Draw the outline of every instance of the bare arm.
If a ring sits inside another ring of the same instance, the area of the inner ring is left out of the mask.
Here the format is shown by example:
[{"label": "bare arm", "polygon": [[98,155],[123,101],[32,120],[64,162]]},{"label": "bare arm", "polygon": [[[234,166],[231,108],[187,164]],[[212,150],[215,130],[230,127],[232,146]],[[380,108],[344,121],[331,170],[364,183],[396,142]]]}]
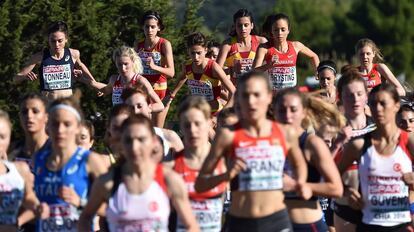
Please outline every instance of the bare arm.
[{"label": "bare arm", "polygon": [[160,112],[164,110],[164,105],[159,97],[155,92],[150,83],[147,79],[141,76],[139,79],[140,83],[144,85],[145,87],[146,88],[151,100],[151,112],[158,113],[156,112]]},{"label": "bare arm", "polygon": [[25,80],[30,80],[32,81],[37,79],[37,75],[33,72],[32,71],[35,66],[41,63],[43,55],[42,51],[37,53],[31,56],[31,58],[27,61],[22,69],[15,75],[13,79],[15,83],[20,83]]},{"label": "bare arm", "polygon": [[217,166],[219,162],[224,156],[230,147],[234,137],[234,133],[227,128],[222,128],[217,134],[215,139],[212,144],[211,149],[209,154],[205,160],[197,178],[194,187],[197,192],[204,192],[215,187],[225,181],[229,181],[237,175],[240,171],[246,167],[245,163],[242,160],[236,159],[233,164],[232,167],[228,168],[227,172],[219,175],[214,175],[214,171]]},{"label": "bare arm", "polygon": [[288,154],[287,155],[288,160],[294,171],[294,175],[298,184],[302,184],[306,182],[307,176],[307,166],[301,150],[299,146],[297,133],[296,133],[292,127],[288,126],[284,125],[286,126],[283,126],[283,130],[286,142],[287,150]]},{"label": "bare arm", "polygon": [[98,211],[98,210],[107,200],[110,196],[110,193],[113,186],[112,175],[114,174],[111,172],[98,178],[93,184],[89,195],[94,197],[90,197],[87,204],[84,209],[83,209],[78,222],[78,231],[89,231],[93,222],[94,217]]},{"label": "bare arm", "polygon": [[305,55],[306,56],[311,59],[313,68],[314,69],[314,73],[317,74],[317,68],[320,62],[317,54],[315,53],[310,49],[300,42],[296,41],[292,43],[293,44],[297,53],[301,53]]},{"label": "bare arm", "polygon": [[223,68],[229,52],[231,47],[230,42],[231,39],[230,38],[223,42],[223,43],[219,51],[219,53],[216,62]]},{"label": "bare arm", "polygon": [[383,77],[390,83],[395,86],[400,96],[405,96],[405,90],[397,79],[391,71],[385,64],[381,63],[379,64],[378,65],[378,71],[381,75]]},{"label": "bare arm", "polygon": [[271,68],[274,65],[271,63],[267,63],[263,65],[266,53],[267,55],[267,49],[262,43],[257,50],[255,58],[253,62],[253,66],[252,66],[255,70],[264,72]]},{"label": "bare arm", "polygon": [[194,232],[200,230],[196,221],[195,217],[192,212],[188,194],[183,179],[176,173],[170,169],[164,167],[165,178],[167,185],[168,191],[170,194],[172,203],[178,215],[183,223],[186,227],[187,231]]},{"label": "bare arm", "polygon": [[[80,69],[82,72],[81,78],[78,79],[79,81],[88,85],[92,87],[94,87],[92,83],[96,81],[95,80],[94,78],[87,67],[86,66],[81,60],[80,58],[80,54],[79,50],[74,49],[70,49],[70,51],[74,60],[75,67]],[[86,76],[86,80],[82,78]]]},{"label": "bare arm", "polygon": [[226,75],[224,71],[221,66],[220,66],[216,63],[214,63],[213,66],[213,76],[219,79],[222,83],[225,88],[228,92],[228,98],[230,99],[226,104],[224,107],[230,107],[232,106],[234,102],[234,98],[233,97],[236,89],[235,88],[233,84],[230,80]]},{"label": "bare arm", "polygon": [[116,75],[112,75],[109,80],[109,82],[110,83],[106,84],[99,82],[95,81],[91,82],[91,85],[95,88],[99,90],[104,95],[108,95],[112,93],[113,84],[115,83],[117,77]]},{"label": "bare arm", "polygon": [[338,163],[337,164],[338,169],[341,176],[351,165],[352,165],[353,161],[357,160],[360,158],[362,149],[364,144],[364,140],[361,138],[356,139],[352,140],[344,145],[343,149],[342,154]]},{"label": "bare arm", "polygon": [[92,151],[88,158],[87,169],[90,176],[94,179],[98,178],[100,176],[108,171],[107,167],[106,166],[101,157],[103,155],[98,154]]},{"label": "bare arm", "polygon": [[310,161],[313,166],[317,168],[319,172],[322,176],[325,182],[309,183],[309,187],[310,186],[314,195],[328,197],[341,197],[343,193],[342,181],[337,168],[333,160],[331,153],[329,149],[322,139],[314,135],[310,135],[307,140],[306,144],[305,153],[309,153],[310,157]]},{"label": "bare arm", "polygon": [[164,67],[156,65],[155,64],[151,59],[149,66],[152,70],[156,71],[165,75],[170,78],[174,77],[175,73],[173,57],[173,53],[171,44],[169,41],[165,41],[162,45],[162,48],[161,46],[162,51],[165,55],[166,63],[166,67]]},{"label": "bare arm", "polygon": [[183,143],[181,139],[175,131],[167,129],[163,129],[163,130],[165,137],[170,144],[170,148],[175,152],[176,152],[180,151],[184,149],[184,147]]},{"label": "bare arm", "polygon": [[49,217],[49,209],[46,203],[40,203],[33,189],[34,185],[34,177],[29,168],[27,164],[23,162],[14,162],[15,165],[19,173],[23,178],[25,182],[25,191],[23,200],[22,205],[26,210],[21,213],[18,218],[18,225],[22,225],[33,219],[37,216],[43,219]]},{"label": "bare arm", "polygon": [[182,73],[180,78],[176,85],[173,89],[170,94],[171,97],[175,97],[179,90],[180,90],[187,80],[186,76],[185,75],[185,65],[183,65],[182,68]]}]

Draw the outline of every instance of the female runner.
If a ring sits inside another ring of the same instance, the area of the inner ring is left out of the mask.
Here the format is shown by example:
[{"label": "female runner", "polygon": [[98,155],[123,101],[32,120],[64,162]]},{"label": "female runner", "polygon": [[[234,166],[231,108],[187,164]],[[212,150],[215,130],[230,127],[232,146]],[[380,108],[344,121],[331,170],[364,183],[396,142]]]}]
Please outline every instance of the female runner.
[{"label": "female runner", "polygon": [[405,90],[387,66],[383,63],[375,63],[378,62],[383,62],[383,56],[379,49],[373,41],[369,39],[365,38],[358,41],[355,47],[356,52],[359,58],[360,65],[359,67],[360,75],[366,80],[368,89],[370,91],[374,87],[380,84],[385,81],[395,86],[400,96],[405,96]]},{"label": "female runner", "polygon": [[95,130],[94,126],[92,122],[88,120],[83,120],[81,123],[80,131],[77,138],[77,144],[85,149],[90,150],[91,150],[92,147],[94,143]]},{"label": "female runner", "polygon": [[[322,231],[326,232],[328,229],[326,224],[323,220],[323,215],[318,196],[323,197],[338,197],[342,196],[343,191],[341,179],[338,171],[335,167],[334,161],[329,149],[321,138],[316,135],[311,134],[304,129],[313,126],[315,130],[319,130],[320,127],[330,121],[336,121],[339,127],[345,125],[345,119],[342,119],[340,114],[336,109],[336,107],[316,97],[308,97],[292,87],[279,91],[273,101],[274,113],[278,122],[292,126],[298,133],[297,140],[307,163],[308,175],[307,181],[313,193],[313,197],[308,201],[297,198],[296,194],[286,193],[285,200],[293,226],[294,232],[307,231]],[[286,162],[285,169],[286,173],[291,176],[290,164]]]},{"label": "female runner", "polygon": [[262,30],[269,36],[268,42],[260,46],[259,46],[253,65],[256,70],[264,71],[268,71],[272,84],[273,90],[297,86],[297,81],[296,66],[297,54],[301,53],[311,59],[313,67],[316,73],[319,62],[318,56],[311,50],[299,41],[288,41],[287,38],[290,32],[290,25],[288,16],[284,14],[278,14],[274,15],[271,15],[267,17]]},{"label": "female runner", "polygon": [[[206,192],[199,193],[194,190],[194,184],[202,165],[210,150],[209,135],[209,131],[212,125],[210,107],[208,103],[204,98],[197,96],[193,96],[187,98],[179,107],[180,128],[184,136],[184,150],[175,155],[174,161],[165,164],[171,166],[176,172],[182,176],[186,184],[190,199],[191,206],[201,230],[207,232],[221,231],[222,216],[223,208],[223,195],[227,186],[224,182],[218,186]],[[215,170],[215,174],[221,174],[225,172],[224,162],[220,162]],[[177,231],[183,231],[184,227],[180,219],[177,223]]]},{"label": "female runner", "polygon": [[112,101],[113,105],[122,103],[121,97],[123,90],[129,86],[138,85],[138,84],[144,86],[150,94],[151,100],[153,102],[152,107],[153,112],[159,112],[163,110],[164,106],[160,99],[152,87],[148,80],[144,78],[140,75],[143,69],[142,66],[141,61],[134,50],[129,47],[123,46],[113,51],[113,59],[115,63],[119,73],[119,75],[115,75],[111,76],[108,84],[106,85],[102,83],[96,82],[94,84],[104,95],[112,93]]},{"label": "female runner", "polygon": [[105,175],[99,178],[97,182],[92,187],[90,200],[82,213],[79,225],[79,231],[87,231],[91,224],[93,217],[102,203],[108,202],[108,207],[106,211],[106,215],[111,232],[116,231],[168,231],[168,219],[170,212],[170,199],[187,231],[199,231],[195,218],[192,214],[190,205],[184,183],[181,177],[169,168],[165,168],[151,157],[154,146],[154,141],[157,139],[150,120],[146,117],[142,115],[135,115],[128,118],[122,125],[122,146],[125,153],[119,164],[112,169]]},{"label": "female runner", "polygon": [[[204,192],[217,186],[224,182],[231,181],[231,187],[232,201],[227,219],[228,225],[228,231],[292,231],[291,225],[284,201],[282,178],[285,159],[289,160],[293,167],[297,178],[297,189],[301,197],[308,199],[312,194],[309,188],[305,183],[306,179],[306,165],[298,145],[297,136],[293,128],[279,124],[265,117],[272,100],[272,93],[271,86],[266,75],[258,72],[249,72],[241,76],[238,83],[237,101],[245,103],[240,105],[240,121],[232,128],[223,128],[219,130],[210,152],[203,165],[196,181],[195,188],[197,192]],[[229,165],[226,172],[220,175],[214,175],[214,171],[223,158],[227,159]]]},{"label": "female runner", "polygon": [[206,57],[215,61],[217,60],[220,49],[220,44],[217,42],[213,40],[212,40],[207,43],[207,52]]},{"label": "female runner", "polygon": [[407,184],[407,177],[412,177],[412,155],[414,152],[414,136],[398,128],[396,121],[396,115],[400,106],[399,95],[395,87],[390,84],[383,84],[375,87],[371,90],[369,97],[369,103],[377,129],[357,139],[355,139],[345,145],[341,162],[338,163],[339,170],[343,173],[352,164],[354,160],[361,160],[358,167],[360,183],[361,194],[356,194],[352,197],[350,202],[354,207],[362,209],[363,215],[361,224],[357,225],[356,231],[362,231],[366,232],[375,231],[413,231],[414,229],[411,223],[409,200],[409,187],[411,190],[413,186],[412,182]]},{"label": "female runner", "polygon": [[[338,83],[337,87],[340,98],[340,102],[343,106],[344,114],[347,120],[348,127],[350,127],[351,131],[350,135],[351,139],[357,138],[376,129],[373,119],[365,114],[365,109],[367,104],[368,94],[365,81],[360,76],[357,69],[351,66],[346,66],[341,70],[342,76]],[[358,174],[358,163],[354,162],[352,166],[348,168],[346,172],[342,174],[342,180],[344,184],[344,197],[335,199],[334,206],[334,221],[335,227],[338,232],[342,232],[355,231],[356,225],[361,222],[362,215],[360,209],[355,209],[349,205],[348,199],[355,194],[358,194],[359,183]],[[338,162],[341,156],[341,152],[344,141],[337,140],[331,149],[336,156],[335,159]]]},{"label": "female runner", "polygon": [[[76,76],[82,76],[76,79],[91,86],[95,80],[87,68],[80,59],[80,54],[79,50],[64,47],[68,40],[68,28],[66,23],[62,21],[56,21],[48,28],[48,40],[49,48],[45,48],[44,50],[34,54],[14,78],[15,83],[19,83],[25,80],[33,81],[39,79],[40,83],[40,87],[42,94],[50,100],[71,96],[73,86]],[[39,65],[39,72],[37,75],[32,71],[36,65]],[[76,73],[74,72],[74,68],[78,69]],[[86,79],[82,78],[86,75]]]},{"label": "female runner", "polygon": [[325,90],[325,92],[321,93],[321,96],[328,102],[334,104],[336,104],[338,97],[336,88],[335,84],[337,71],[336,70],[336,65],[333,61],[327,60],[320,62],[319,66],[317,68],[318,77],[320,88],[321,90]]},{"label": "female runner", "polygon": [[39,150],[47,144],[48,136],[46,132],[46,125],[48,120],[48,116],[46,108],[47,100],[42,96],[38,94],[34,93],[29,93],[22,98],[20,106],[20,110],[19,114],[20,124],[24,132],[24,139],[18,142],[10,154],[10,159],[21,161],[25,161],[29,166],[32,170],[34,160],[33,155]]},{"label": "female runner", "polygon": [[233,24],[232,31],[229,33],[230,37],[224,41],[221,48],[216,62],[222,67],[226,66],[229,70],[229,72],[232,81],[235,86],[237,85],[237,79],[241,74],[250,70],[252,66],[256,53],[256,51],[259,45],[268,41],[263,37],[256,35],[255,26],[252,12],[250,12],[246,9],[239,9],[233,16]]},{"label": "female runner", "polygon": [[78,146],[76,142],[76,138],[79,131],[82,118],[78,104],[72,98],[62,98],[54,101],[48,109],[49,117],[47,128],[51,143],[47,148],[42,150],[36,154],[34,166],[35,176],[35,190],[36,194],[40,200],[46,202],[50,208],[51,216],[46,220],[40,220],[37,224],[37,231],[77,231],[77,223],[80,214],[81,208],[85,206],[89,195],[88,191],[93,180],[106,171],[99,154],[84,149]]},{"label": "female runner", "polygon": [[397,121],[400,128],[410,133],[414,131],[414,106],[412,102],[408,103],[402,104],[400,109],[397,115]]},{"label": "female runner", "polygon": [[[217,113],[223,108],[227,106],[231,106],[233,103],[232,99],[235,91],[235,87],[227,77],[222,68],[214,61],[205,57],[207,50],[206,40],[203,34],[197,32],[187,36],[187,44],[188,52],[191,58],[191,62],[183,66],[183,74],[169,97],[172,99],[186,82],[189,89],[190,95],[204,96],[210,105],[213,115]],[[224,107],[223,104],[222,99],[220,99],[221,86],[222,84],[229,94],[228,98],[229,100]]]},{"label": "female runner", "polygon": [[[27,221],[18,218],[19,210],[24,209],[30,210],[33,213],[42,218],[48,218],[49,210],[46,204],[39,202],[33,190],[33,177],[27,164],[23,162],[11,162],[7,161],[7,156],[1,159],[0,164],[0,231],[9,232],[17,232],[19,227]],[[10,142],[11,132],[11,123],[8,114],[0,109],[0,150],[3,155],[6,151]]]},{"label": "female runner", "polygon": [[[151,84],[154,90],[162,101],[167,93],[167,78],[173,78],[175,74],[172,45],[167,39],[158,36],[163,31],[165,27],[162,19],[158,12],[154,11],[146,11],[141,20],[145,37],[145,39],[138,42],[136,48],[135,48],[142,61],[144,70],[143,75]],[[168,105],[164,111],[155,114],[154,117],[155,126],[163,128],[168,111]]]}]

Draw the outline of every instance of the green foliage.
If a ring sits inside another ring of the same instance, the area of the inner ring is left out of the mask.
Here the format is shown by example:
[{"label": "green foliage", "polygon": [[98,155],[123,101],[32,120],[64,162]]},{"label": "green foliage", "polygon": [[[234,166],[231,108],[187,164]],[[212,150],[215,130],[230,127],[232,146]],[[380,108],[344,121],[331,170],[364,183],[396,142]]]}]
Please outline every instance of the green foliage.
[{"label": "green foliage", "polygon": [[[112,51],[117,47],[124,44],[134,46],[138,40],[144,38],[140,23],[141,18],[146,10],[157,10],[163,18],[166,29],[161,35],[171,41],[173,48],[177,73],[181,70],[180,65],[185,60],[186,52],[183,34],[188,34],[193,30],[198,30],[202,24],[201,18],[197,15],[197,11],[202,6],[202,2],[195,0],[188,0],[188,6],[185,11],[186,23],[177,25],[175,5],[169,0],[149,0],[145,1],[131,0],[60,0],[56,1],[44,0],[29,1],[21,0],[5,0],[0,2],[0,55],[0,73],[4,81],[0,83],[0,88],[6,90],[0,92],[0,107],[10,112],[15,127],[14,137],[21,137],[22,133],[19,128],[17,120],[19,99],[25,92],[38,91],[40,83],[27,81],[20,85],[13,84],[11,80],[33,53],[40,51],[47,46],[47,28],[53,21],[62,20],[68,24],[69,30],[69,46],[80,50],[82,62],[86,65],[97,80],[107,82],[110,75],[118,73],[111,59]],[[98,137],[104,135],[106,114],[111,107],[110,97],[97,97],[96,92],[81,84],[76,84],[83,92],[82,106],[88,118],[91,116],[96,118],[96,112],[100,112],[104,116],[95,122]],[[32,71],[37,72],[37,67]]]}]

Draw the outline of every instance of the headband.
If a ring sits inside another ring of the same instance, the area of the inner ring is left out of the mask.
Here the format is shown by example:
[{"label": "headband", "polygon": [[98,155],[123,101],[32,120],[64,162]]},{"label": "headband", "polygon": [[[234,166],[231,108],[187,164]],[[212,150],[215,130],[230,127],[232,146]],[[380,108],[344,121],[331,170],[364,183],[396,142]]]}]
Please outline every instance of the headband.
[{"label": "headband", "polygon": [[145,19],[151,18],[155,18],[158,22],[159,20],[159,18],[155,15],[151,14],[146,16],[145,15]]},{"label": "headband", "polygon": [[81,117],[79,113],[74,107],[64,104],[58,104],[54,106],[48,111],[51,113],[59,109],[63,109],[74,114],[76,118],[79,122],[81,121]]},{"label": "headband", "polygon": [[414,110],[414,103],[410,101],[405,99],[401,99],[400,102],[401,102],[401,106],[407,107],[411,109],[413,112]]},{"label": "headband", "polygon": [[335,75],[337,73],[336,70],[336,69],[329,65],[323,65],[319,67],[318,66],[317,70],[319,73],[322,69],[327,68],[333,71]]}]

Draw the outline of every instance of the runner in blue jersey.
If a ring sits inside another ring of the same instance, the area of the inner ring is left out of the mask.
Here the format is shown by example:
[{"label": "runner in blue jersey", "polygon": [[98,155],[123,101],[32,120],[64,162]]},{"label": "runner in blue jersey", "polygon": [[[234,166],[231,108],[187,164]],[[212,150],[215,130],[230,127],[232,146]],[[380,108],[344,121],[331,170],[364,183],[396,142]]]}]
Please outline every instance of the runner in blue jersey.
[{"label": "runner in blue jersey", "polygon": [[[31,57],[20,71],[14,78],[15,83],[19,83],[25,80],[36,81],[38,78],[40,82],[40,89],[43,95],[47,97],[50,101],[58,98],[71,96],[74,82],[76,76],[83,76],[76,79],[89,85],[91,85],[95,80],[85,64],[82,63],[79,50],[64,47],[68,40],[68,28],[66,23],[62,21],[56,21],[48,28],[48,43],[49,47],[31,56]],[[32,71],[36,65],[39,65],[38,75]]]},{"label": "runner in blue jersey", "polygon": [[57,231],[61,232],[76,231],[77,223],[82,207],[86,205],[91,181],[106,171],[105,165],[99,155],[95,153],[77,146],[76,137],[80,130],[80,125],[82,117],[77,103],[72,98],[65,98],[54,101],[51,105],[48,111],[50,115],[47,128],[51,143],[47,148],[42,150],[36,155],[34,168],[35,176],[35,190],[37,195],[40,200],[48,203],[50,210],[50,217],[46,220],[38,220],[36,231]]}]

